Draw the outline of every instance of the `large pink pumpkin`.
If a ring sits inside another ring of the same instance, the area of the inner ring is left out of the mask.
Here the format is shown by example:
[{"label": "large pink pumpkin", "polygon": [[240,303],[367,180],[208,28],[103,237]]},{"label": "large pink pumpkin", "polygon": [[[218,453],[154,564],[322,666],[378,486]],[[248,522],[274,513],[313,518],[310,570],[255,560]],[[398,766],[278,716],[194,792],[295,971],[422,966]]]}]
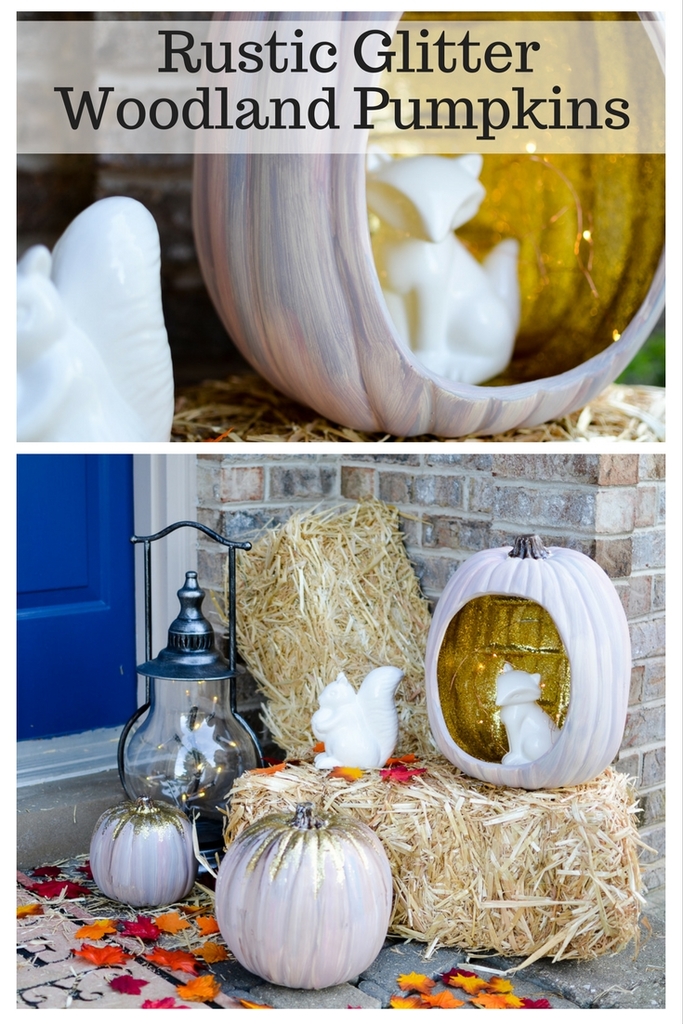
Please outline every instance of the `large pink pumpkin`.
[{"label": "large pink pumpkin", "polygon": [[[388,312],[375,265],[368,226],[364,154],[282,154],[239,153],[197,156],[195,163],[194,224],[198,256],[208,291],[232,340],[255,369],[279,390],[336,422],[363,431],[387,431],[398,436],[488,434],[543,423],[583,407],[619,376],[654,328],[664,306],[664,253],[638,310],[626,326],[620,322],[612,343],[589,346],[590,357],[562,373],[547,367],[540,379],[492,387],[454,383],[427,370],[401,341]],[[267,16],[223,13],[215,17],[226,20],[256,18],[249,37],[264,44],[280,21],[295,20],[299,16],[284,12]],[[339,21],[368,18],[391,33],[400,15],[327,12],[307,16],[328,21],[331,39]],[[629,222],[623,201],[619,221],[626,240],[642,221],[642,213]],[[253,84],[268,97],[269,76]],[[660,47],[663,34],[659,21],[650,22]],[[640,195],[643,185],[632,181],[631,189]],[[628,244],[641,247],[636,233]]]},{"label": "large pink pumpkin", "polygon": [[[626,716],[631,670],[631,652],[628,623],[615,587],[597,563],[580,552],[568,548],[543,546],[537,537],[519,537],[514,546],[486,550],[469,557],[450,579],[435,609],[426,649],[426,695],[430,726],[440,752],[466,774],[496,785],[532,789],[578,785],[595,777],[613,760],[620,748]],[[520,765],[503,764],[479,742],[480,736],[494,736],[490,721],[497,716],[495,681],[506,660],[516,668],[548,675],[548,707],[561,729],[555,744],[540,758]],[[457,624],[470,615],[460,632]],[[537,645],[536,637],[550,638]]]},{"label": "large pink pumpkin", "polygon": [[216,887],[216,914],[219,928],[233,955],[244,967],[272,983],[292,988],[319,989],[342,983],[364,971],[377,956],[385,939],[391,913],[392,881],[390,865],[380,841],[368,826],[341,815],[322,822],[314,816],[311,804],[299,804],[294,814],[267,815],[246,828],[230,846],[220,866]]}]

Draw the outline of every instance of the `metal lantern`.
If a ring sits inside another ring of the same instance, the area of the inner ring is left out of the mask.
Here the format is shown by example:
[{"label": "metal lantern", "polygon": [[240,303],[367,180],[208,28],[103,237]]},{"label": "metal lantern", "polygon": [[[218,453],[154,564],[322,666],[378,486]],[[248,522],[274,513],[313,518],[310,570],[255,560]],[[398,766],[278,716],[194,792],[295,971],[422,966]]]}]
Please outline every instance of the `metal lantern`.
[{"label": "metal lantern", "polygon": [[[201,847],[211,849],[220,846],[226,800],[235,777],[262,764],[259,742],[251,729],[237,712],[235,688],[236,668],[235,608],[235,549],[249,550],[249,542],[233,542],[196,522],[178,522],[151,536],[132,536],[131,542],[144,544],[145,630],[145,662],[136,669],[147,677],[145,704],[137,710],[124,727],[118,749],[119,776],[127,796],[132,800],[143,796],[173,804],[195,818]],[[229,620],[227,661],[216,647],[213,628],[202,613],[203,590],[198,585],[196,572],[187,571],[184,584],[178,592],[180,612],[169,628],[167,646],[151,659],[151,543],[184,526],[195,527],[229,549]]]}]

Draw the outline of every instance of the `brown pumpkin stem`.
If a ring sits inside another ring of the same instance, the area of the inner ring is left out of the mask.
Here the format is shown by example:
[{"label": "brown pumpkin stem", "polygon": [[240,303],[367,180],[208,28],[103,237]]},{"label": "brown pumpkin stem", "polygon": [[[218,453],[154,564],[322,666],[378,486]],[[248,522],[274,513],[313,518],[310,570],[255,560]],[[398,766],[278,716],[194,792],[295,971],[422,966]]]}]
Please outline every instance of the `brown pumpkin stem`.
[{"label": "brown pumpkin stem", "polygon": [[301,830],[309,830],[315,828],[317,829],[325,827],[325,822],[315,816],[313,804],[310,802],[296,804],[295,814],[291,822],[292,826]]},{"label": "brown pumpkin stem", "polygon": [[525,558],[544,559],[550,556],[550,552],[544,545],[541,539],[538,535],[522,535],[515,538],[512,549],[509,553],[509,557],[518,558]]}]

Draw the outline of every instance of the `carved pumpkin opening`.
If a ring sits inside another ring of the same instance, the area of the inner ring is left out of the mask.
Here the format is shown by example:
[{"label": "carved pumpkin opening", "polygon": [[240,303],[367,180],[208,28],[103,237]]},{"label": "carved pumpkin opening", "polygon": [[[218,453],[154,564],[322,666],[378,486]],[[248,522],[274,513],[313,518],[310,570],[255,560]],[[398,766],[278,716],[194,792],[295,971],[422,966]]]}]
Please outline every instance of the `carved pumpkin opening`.
[{"label": "carved pumpkin opening", "polygon": [[[644,304],[664,250],[665,200],[665,157],[663,153],[542,153],[543,133],[535,133],[541,152],[486,153],[486,143],[479,144],[484,160],[480,180],[487,192],[477,214],[456,230],[458,238],[480,262],[504,239],[513,238],[519,242],[518,273],[522,313],[511,360],[505,370],[479,384],[499,387],[535,381],[571,371],[617,343]],[[408,21],[572,20],[587,21],[638,21],[637,13],[526,13],[480,14],[446,12],[430,13],[404,13],[399,29]],[[430,133],[395,129],[392,107],[376,115],[369,141],[385,147],[399,159],[438,151],[438,142],[424,141]],[[384,70],[379,86],[392,96],[417,97],[428,112],[429,97],[446,95],[433,83],[450,77],[436,74],[404,75]],[[635,49],[620,73],[615,72],[616,54],[597,37],[592,58],[595,80],[587,72],[586,95],[592,94],[603,72],[628,92],[628,67],[638,66]],[[374,214],[369,214],[370,233],[379,279],[387,277],[381,256],[384,227]],[[642,37],[652,57],[643,89],[664,88],[654,48],[650,49],[645,26],[641,24]],[[476,75],[452,85],[456,96],[478,97]],[[647,325],[634,343],[633,354],[647,339],[652,325]]]},{"label": "carved pumpkin opening", "polygon": [[556,625],[547,610],[535,601],[515,596],[487,594],[467,602],[452,619],[444,635],[437,660],[437,676],[440,707],[450,735],[461,750],[481,761],[500,762],[508,750],[507,736],[496,701],[496,680],[506,661],[518,670],[541,675],[541,699],[537,702],[561,730],[569,705],[571,687],[569,659]]}]

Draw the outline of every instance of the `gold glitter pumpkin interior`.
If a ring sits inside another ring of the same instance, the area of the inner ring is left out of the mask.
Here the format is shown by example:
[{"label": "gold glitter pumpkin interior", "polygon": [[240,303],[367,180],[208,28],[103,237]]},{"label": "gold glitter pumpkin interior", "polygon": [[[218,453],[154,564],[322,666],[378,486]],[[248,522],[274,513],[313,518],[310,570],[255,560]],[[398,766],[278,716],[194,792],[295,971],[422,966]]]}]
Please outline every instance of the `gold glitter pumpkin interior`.
[{"label": "gold glitter pumpkin interior", "polygon": [[[511,385],[541,379],[573,369],[608,348],[620,337],[643,303],[652,282],[664,245],[665,201],[665,158],[663,153],[565,153],[550,155],[536,154],[485,154],[481,180],[487,194],[476,216],[458,230],[458,236],[479,261],[504,238],[516,238],[521,243],[518,268],[521,300],[521,319],[512,359],[505,371],[485,383],[490,386]],[[519,13],[422,12],[404,14],[403,20],[621,20],[638,21],[637,13]],[[421,151],[411,132],[401,132],[400,153],[415,156]],[[385,72],[382,82],[392,93],[401,93],[401,76]],[[612,53],[597,51],[595,61],[597,76],[601,62],[613,59]],[[375,242],[379,228],[370,228]]]},{"label": "gold glitter pumpkin interior", "polygon": [[570,665],[568,656],[556,626],[547,610],[534,601],[516,596],[490,594],[468,601],[452,619],[445,633],[437,661],[437,675],[440,707],[450,735],[461,750],[481,761],[500,762],[508,750],[506,731],[500,719],[500,710],[495,703],[497,677],[507,660],[516,670],[541,674],[541,698],[538,703],[560,728],[564,723],[570,700]]}]

